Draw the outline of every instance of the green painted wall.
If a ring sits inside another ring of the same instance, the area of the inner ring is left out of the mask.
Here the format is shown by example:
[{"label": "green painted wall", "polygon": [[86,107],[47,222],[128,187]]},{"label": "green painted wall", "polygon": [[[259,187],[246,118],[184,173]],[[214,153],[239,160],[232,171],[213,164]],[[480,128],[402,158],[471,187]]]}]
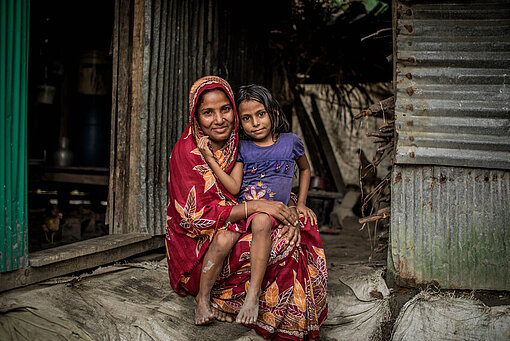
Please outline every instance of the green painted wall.
[{"label": "green painted wall", "polygon": [[4,205],[0,211],[0,272],[10,271],[28,265],[27,210],[27,138],[26,134],[27,106],[27,100],[29,17],[29,0],[0,0],[0,202]]}]

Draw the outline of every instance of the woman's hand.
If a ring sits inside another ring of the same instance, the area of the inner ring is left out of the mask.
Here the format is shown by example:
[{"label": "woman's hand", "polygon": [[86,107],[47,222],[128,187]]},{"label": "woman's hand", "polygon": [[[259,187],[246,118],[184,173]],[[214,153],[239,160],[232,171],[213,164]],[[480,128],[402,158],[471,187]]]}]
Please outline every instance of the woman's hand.
[{"label": "woman's hand", "polygon": [[313,210],[312,210],[304,205],[305,204],[297,204],[297,209],[300,214],[303,214],[304,218],[304,224],[306,224],[308,220],[309,218],[310,220],[311,225],[316,225],[317,223],[317,217]]},{"label": "woman's hand", "polygon": [[290,208],[282,202],[277,201],[259,200],[254,201],[249,201],[248,204],[253,205],[254,209],[251,209],[250,212],[262,212],[272,216],[279,221],[284,225],[299,226],[299,216],[296,210]]},{"label": "woman's hand", "polygon": [[197,144],[197,146],[199,150],[206,160],[209,159],[214,158],[213,154],[210,148],[210,141],[208,136],[204,136],[200,138]]},{"label": "woman's hand", "polygon": [[290,244],[292,247],[294,244],[299,247],[301,240],[300,230],[299,226],[289,225],[285,225],[280,224],[278,227],[280,230],[279,235],[281,236],[285,236],[283,235],[288,234],[286,238],[286,244]]}]

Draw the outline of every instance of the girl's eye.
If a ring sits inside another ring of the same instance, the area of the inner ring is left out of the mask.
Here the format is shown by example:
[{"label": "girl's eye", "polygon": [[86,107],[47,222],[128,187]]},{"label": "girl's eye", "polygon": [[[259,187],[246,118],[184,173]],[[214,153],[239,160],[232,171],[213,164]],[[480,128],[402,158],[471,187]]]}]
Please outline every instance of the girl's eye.
[{"label": "girl's eye", "polygon": [[259,112],[258,116],[261,117],[263,117],[266,113],[264,111],[260,111],[262,112]]},{"label": "girl's eye", "polygon": [[244,121],[249,121],[249,117],[248,116],[244,116],[240,119]]}]

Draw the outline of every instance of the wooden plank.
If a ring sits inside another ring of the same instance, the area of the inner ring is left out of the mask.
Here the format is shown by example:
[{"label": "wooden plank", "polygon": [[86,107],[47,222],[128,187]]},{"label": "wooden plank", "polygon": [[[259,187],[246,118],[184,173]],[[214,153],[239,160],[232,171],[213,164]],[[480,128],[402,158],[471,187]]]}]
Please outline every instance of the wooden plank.
[{"label": "wooden plank", "polygon": [[130,0],[119,0],[118,56],[113,59],[118,58],[117,96],[116,106],[117,105],[116,121],[112,123],[116,125],[115,162],[111,167],[114,167],[114,177],[115,184],[113,188],[113,202],[112,225],[110,225],[110,234],[123,233],[126,225],[126,219],[128,210],[127,191],[129,187],[129,147],[131,134],[129,130],[131,107],[131,46],[130,42],[132,25],[131,15],[132,7]]},{"label": "wooden plank", "polygon": [[117,103],[118,97],[119,69],[119,43],[120,21],[120,0],[115,0],[114,9],[114,21],[111,47],[112,61],[112,93],[110,135],[110,164],[108,198],[108,202],[105,220],[109,227],[110,233],[113,233],[114,219],[114,206],[115,200],[114,191],[115,193],[116,180],[115,176],[116,172],[116,140],[117,128],[118,110]]},{"label": "wooden plank", "polygon": [[344,194],[339,192],[326,191],[320,190],[310,190],[307,197],[314,198],[333,199],[340,199],[344,197]]},{"label": "wooden plank", "polygon": [[127,146],[128,152],[128,158],[125,165],[126,179],[124,197],[125,202],[122,210],[116,211],[116,216],[123,215],[124,225],[119,226],[119,233],[136,233],[141,231],[141,219],[145,219],[141,214],[142,210],[140,201],[141,197],[141,168],[147,165],[141,161],[141,146],[144,139],[142,131],[142,127],[146,122],[146,117],[142,117],[142,87],[144,71],[144,53],[147,43],[150,48],[151,40],[150,32],[145,32],[145,23],[146,4],[150,9],[151,4],[147,3],[143,0],[135,0],[133,6],[133,19],[132,24],[133,28],[131,49],[132,49],[130,69],[131,89],[131,110],[129,113],[130,120],[128,130],[130,137],[129,145]]},{"label": "wooden plank", "polygon": [[311,97],[312,109],[312,117],[314,121],[317,132],[319,138],[321,149],[324,153],[328,167],[332,175],[335,186],[337,191],[341,193],[345,193],[346,191],[345,184],[332,147],[328,137],[328,135],[321,117],[314,95],[312,93]]},{"label": "wooden plank", "polygon": [[101,185],[108,186],[109,176],[105,175],[81,174],[75,173],[77,174],[69,173],[61,173],[55,172],[57,173],[43,173],[41,176],[41,180],[45,181],[67,183],[85,184],[92,185]]},{"label": "wooden plank", "polygon": [[118,234],[116,235],[108,235],[90,239],[40,251],[30,253],[29,258],[29,265],[33,267],[38,267],[64,261],[70,259],[109,250],[149,239],[152,237],[147,234]]},{"label": "wooden plank", "polygon": [[297,91],[294,91],[294,99],[295,97],[294,105],[300,126],[303,132],[304,138],[309,152],[310,160],[314,167],[314,169],[318,176],[322,177],[331,182],[332,180],[332,175],[325,162],[325,157],[319,146],[318,137],[313,128],[313,125]]},{"label": "wooden plank", "polygon": [[[56,277],[112,263],[152,250],[164,247],[164,236],[158,236],[150,237],[147,239],[139,240],[122,246],[108,249],[94,253],[81,256],[72,257],[65,260],[40,266],[40,267],[29,266],[18,270],[0,274],[0,292],[32,284]],[[91,239],[83,242],[89,242],[95,239]]]}]

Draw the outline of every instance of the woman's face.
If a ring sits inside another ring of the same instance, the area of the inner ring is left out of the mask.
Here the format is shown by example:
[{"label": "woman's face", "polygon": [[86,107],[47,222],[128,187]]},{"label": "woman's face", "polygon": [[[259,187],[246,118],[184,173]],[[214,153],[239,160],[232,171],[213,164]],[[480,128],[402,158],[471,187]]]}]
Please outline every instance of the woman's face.
[{"label": "woman's face", "polygon": [[230,101],[224,92],[218,89],[214,89],[207,92],[202,95],[201,102],[197,110],[198,123],[204,134],[210,138],[213,151],[219,150],[225,143],[229,137],[234,125],[235,119],[233,107]]}]

